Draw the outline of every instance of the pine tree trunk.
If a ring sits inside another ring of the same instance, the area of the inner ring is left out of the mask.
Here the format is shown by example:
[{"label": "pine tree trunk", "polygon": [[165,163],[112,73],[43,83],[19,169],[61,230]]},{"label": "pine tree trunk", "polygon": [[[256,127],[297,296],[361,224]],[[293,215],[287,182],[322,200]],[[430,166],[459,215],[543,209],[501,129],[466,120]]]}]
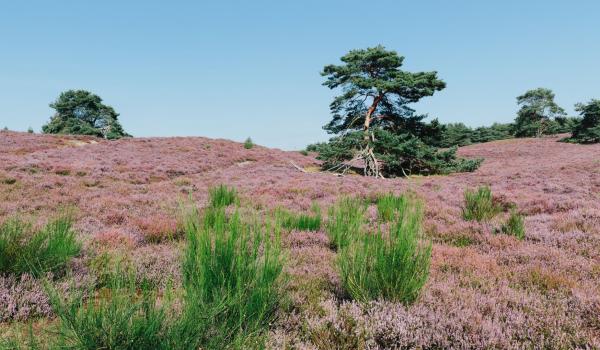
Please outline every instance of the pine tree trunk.
[{"label": "pine tree trunk", "polygon": [[365,147],[362,155],[364,162],[364,175],[367,176],[380,177],[379,165],[377,160],[374,154],[370,139],[370,125],[372,118],[372,116],[376,109],[378,104],[383,98],[383,93],[375,97],[372,104],[367,111],[363,128],[364,132],[364,139]]}]

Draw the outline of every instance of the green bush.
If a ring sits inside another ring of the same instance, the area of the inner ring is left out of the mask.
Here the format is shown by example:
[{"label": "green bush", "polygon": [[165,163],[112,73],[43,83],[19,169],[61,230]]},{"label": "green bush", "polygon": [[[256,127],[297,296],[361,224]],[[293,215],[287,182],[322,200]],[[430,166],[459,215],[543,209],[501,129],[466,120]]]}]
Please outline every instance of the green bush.
[{"label": "green bush", "polygon": [[191,215],[186,222],[186,229],[188,241],[184,256],[183,269],[184,284],[183,311],[180,323],[173,329],[175,342],[173,348],[207,349],[242,348],[250,347],[260,341],[273,317],[280,299],[279,283],[282,276],[283,260],[278,229],[271,230],[271,225],[251,224],[244,224],[237,212],[227,217],[225,208],[213,208],[211,220],[199,220],[197,215]]},{"label": "green bush", "polygon": [[238,202],[237,192],[235,188],[231,188],[224,185],[220,185],[218,186],[209,188],[209,205],[216,208],[225,207]]},{"label": "green bush", "polygon": [[488,220],[492,218],[501,211],[501,207],[494,202],[491,190],[489,186],[480,186],[476,191],[467,189],[464,194],[465,206],[463,209],[463,218],[470,221],[475,220],[480,222]]},{"label": "green bush", "polygon": [[[472,172],[479,167],[484,159],[470,159],[460,158],[456,155],[457,147],[442,150],[428,144],[419,138],[409,133],[396,133],[381,129],[373,129],[374,139],[372,144],[374,156],[381,162],[383,174],[389,177],[406,176],[418,174],[424,175],[441,174],[447,174],[457,172]],[[345,163],[356,157],[356,150],[363,149],[364,133],[360,132],[349,132],[341,136],[331,138],[328,143],[319,144],[315,149],[319,152],[317,159],[322,160],[324,169],[334,169],[343,168]]]},{"label": "green bush", "polygon": [[245,140],[244,144],[244,148],[247,149],[252,149],[254,146],[254,144],[251,138],[249,137]]},{"label": "green bush", "polygon": [[17,219],[11,219],[0,225],[0,273],[21,275],[27,273],[37,276],[41,276],[48,272],[59,274],[63,272],[65,265],[80,252],[80,245],[75,238],[75,234],[72,230],[72,222],[69,216],[62,216],[47,224],[42,230],[33,230],[31,225]]},{"label": "green bush", "polygon": [[501,227],[501,231],[505,234],[514,236],[520,240],[524,239],[525,235],[524,219],[522,215],[515,210],[512,210],[508,219],[506,223]]},{"label": "green bush", "polygon": [[397,209],[397,215],[393,215],[394,221],[388,232],[380,232],[373,234],[366,234],[358,238],[340,252],[338,263],[342,282],[345,289],[353,299],[364,302],[381,298],[394,301],[410,304],[418,297],[421,290],[428,278],[431,254],[431,243],[424,243],[421,239],[421,231],[423,212],[421,204],[413,199],[405,199]]},{"label": "green bush", "polygon": [[365,217],[366,205],[360,198],[351,198],[347,197],[340,200],[334,205],[329,208],[326,228],[329,238],[331,247],[335,249],[341,249],[346,247],[353,239],[361,234],[362,227],[365,222]]}]

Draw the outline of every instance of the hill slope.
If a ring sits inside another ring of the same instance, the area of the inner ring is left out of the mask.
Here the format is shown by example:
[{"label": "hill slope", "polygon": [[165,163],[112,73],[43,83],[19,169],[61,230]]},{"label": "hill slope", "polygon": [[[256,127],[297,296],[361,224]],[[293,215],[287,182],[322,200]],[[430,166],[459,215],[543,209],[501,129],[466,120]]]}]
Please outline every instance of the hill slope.
[{"label": "hill slope", "polygon": [[[54,213],[60,205],[77,207],[77,227],[87,247],[97,240],[125,237],[134,262],[150,276],[159,280],[178,275],[178,245],[171,243],[153,244],[146,239],[152,232],[176,226],[180,204],[190,197],[199,206],[205,205],[208,187],[222,183],[235,186],[244,198],[257,208],[283,206],[296,211],[307,211],[314,201],[326,208],[342,195],[370,196],[383,192],[412,190],[426,201],[426,231],[434,241],[431,277],[420,300],[410,308],[382,303],[374,304],[366,311],[358,309],[353,303],[338,305],[335,292],[338,281],[323,231],[307,237],[302,233],[290,237],[291,260],[290,273],[307,277],[322,276],[331,286],[332,293],[321,300],[323,312],[309,321],[309,328],[334,327],[346,337],[359,330],[345,329],[344,317],[351,317],[367,331],[366,339],[384,348],[398,345],[422,347],[487,347],[510,348],[522,346],[552,347],[600,346],[600,155],[600,145],[587,146],[559,143],[555,138],[508,140],[463,147],[459,152],[460,156],[485,158],[483,165],[474,173],[378,180],[356,176],[337,177],[327,173],[298,171],[290,162],[302,167],[315,167],[319,163],[311,156],[259,147],[247,150],[240,143],[202,138],[155,138],[109,141],[78,137],[68,137],[0,132],[0,221],[18,213],[44,218]],[[516,205],[526,216],[526,239],[522,241],[495,233],[504,217],[490,223],[465,222],[461,216],[464,189],[488,183],[499,203]],[[303,321],[285,314],[269,338],[273,348],[285,343],[311,347],[319,345],[300,331]],[[9,294],[7,281],[0,283],[0,294]],[[11,318],[0,313],[0,321]]]}]

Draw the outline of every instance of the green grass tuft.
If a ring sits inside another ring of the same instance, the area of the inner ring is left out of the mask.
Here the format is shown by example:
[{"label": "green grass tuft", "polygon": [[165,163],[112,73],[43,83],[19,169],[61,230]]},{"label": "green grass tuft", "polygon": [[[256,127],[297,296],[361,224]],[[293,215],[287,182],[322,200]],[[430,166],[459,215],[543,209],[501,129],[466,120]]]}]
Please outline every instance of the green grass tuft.
[{"label": "green grass tuft", "polygon": [[78,293],[67,298],[62,297],[57,291],[49,287],[51,301],[60,323],[53,339],[53,348],[62,349],[70,348],[77,349],[170,349],[171,338],[168,333],[168,326],[166,310],[168,303],[163,299],[161,304],[157,303],[157,293],[151,289],[137,286],[134,277],[126,274],[122,274],[110,279],[110,284],[96,294],[92,291],[87,291],[91,298],[82,293]]},{"label": "green grass tuft", "polygon": [[406,197],[401,206],[397,208],[389,232],[380,232],[373,234],[365,234],[350,244],[340,252],[338,263],[343,285],[345,289],[353,299],[364,302],[381,298],[398,302],[409,304],[416,300],[422,288],[428,279],[431,255],[431,243],[422,241],[421,227],[423,214],[422,205],[416,200]]},{"label": "green grass tuft", "polygon": [[188,240],[183,263],[184,289],[184,310],[180,323],[174,331],[178,340],[177,348],[201,348],[214,349],[251,347],[260,342],[273,318],[280,299],[279,283],[282,277],[283,265],[283,256],[280,246],[280,234],[276,228],[267,223],[266,227],[259,223],[251,224],[243,223],[237,212],[228,217],[223,207],[211,209],[210,219],[198,219],[197,215],[190,216],[185,224]]},{"label": "green grass tuft", "polygon": [[492,218],[502,210],[502,208],[494,202],[491,190],[489,186],[480,186],[476,191],[467,189],[464,194],[465,206],[463,209],[463,218],[466,220],[486,221]]},{"label": "green grass tuft", "polygon": [[379,196],[376,200],[378,215],[379,219],[383,222],[388,222],[392,221],[395,217],[395,215],[402,215],[402,211],[406,206],[406,196],[396,196],[391,193],[385,195]]},{"label": "green grass tuft", "polygon": [[321,210],[319,206],[315,204],[312,208],[313,215],[301,214],[297,214],[291,213],[283,209],[278,209],[275,214],[278,222],[280,223],[282,227],[289,230],[310,231],[319,231],[321,227],[322,219],[321,214]]},{"label": "green grass tuft", "polygon": [[11,219],[0,225],[0,273],[20,275],[26,273],[36,276],[41,276],[49,272],[60,275],[69,261],[80,252],[80,246],[72,229],[72,221],[69,216],[65,215],[50,222],[41,230],[33,230],[30,224],[17,219]]},{"label": "green grass tuft", "polygon": [[501,231],[505,234],[511,235],[515,237],[520,240],[524,239],[525,235],[524,216],[515,210],[512,210],[508,219],[506,223],[501,227]]},{"label": "green grass tuft", "polygon": [[358,198],[351,198],[343,198],[330,208],[328,212],[328,220],[326,225],[326,229],[329,237],[331,247],[338,250],[346,247],[356,237],[360,235],[362,227],[365,222],[365,212],[367,207],[364,201]]},{"label": "green grass tuft", "polygon": [[232,204],[237,204],[239,200],[238,199],[237,192],[235,188],[231,188],[225,185],[221,184],[220,186],[214,187],[209,188],[209,205],[215,208],[219,208],[228,206]]}]

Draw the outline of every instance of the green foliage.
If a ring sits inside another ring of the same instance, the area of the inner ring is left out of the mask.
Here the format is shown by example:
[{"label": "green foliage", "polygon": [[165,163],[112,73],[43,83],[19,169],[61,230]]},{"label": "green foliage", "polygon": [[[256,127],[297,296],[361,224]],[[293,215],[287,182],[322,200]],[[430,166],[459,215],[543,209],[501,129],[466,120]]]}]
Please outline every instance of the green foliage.
[{"label": "green foliage", "polygon": [[[414,73],[401,70],[404,58],[394,51],[389,51],[380,46],[359,50],[353,50],[341,58],[343,65],[327,65],[321,74],[326,77],[324,85],[332,89],[342,89],[342,94],[334,98],[329,107],[334,118],[323,127],[330,133],[338,135],[326,142],[307,146],[307,150],[319,153],[318,159],[323,160],[325,168],[331,170],[345,168],[345,162],[356,158],[358,154],[365,164],[363,172],[369,175],[404,176],[410,174],[434,174],[461,171],[471,171],[479,166],[480,160],[464,161],[456,158],[455,150],[440,153],[435,147],[442,142],[444,127],[435,119],[429,123],[422,121],[427,115],[418,115],[408,105],[445,88],[445,83],[437,77],[437,72],[420,72]],[[380,164],[382,169],[373,165]]]},{"label": "green foliage", "polygon": [[403,215],[402,210],[406,208],[406,204],[407,198],[404,196],[397,196],[391,193],[389,193],[378,197],[376,202],[377,206],[378,215],[379,219],[383,222],[388,222],[394,220],[396,215]]},{"label": "green foliage", "polygon": [[230,218],[226,215],[224,207],[214,209],[216,212],[212,220],[199,219],[197,214],[191,215],[186,222],[186,229],[188,241],[184,256],[183,269],[185,295],[183,300],[184,308],[180,324],[174,331],[177,342],[173,348],[205,349],[245,348],[263,334],[271,321],[280,299],[279,283],[281,278],[283,266],[283,257],[280,246],[280,235],[276,227],[271,231],[271,225],[252,224],[243,224],[237,211]]},{"label": "green foliage", "polygon": [[313,210],[313,215],[301,214],[297,214],[291,213],[282,209],[277,210],[276,214],[277,220],[281,225],[283,227],[289,230],[310,231],[317,231],[321,228],[321,224],[322,220],[320,207],[314,203],[312,210]]},{"label": "green foliage", "polygon": [[72,222],[69,216],[64,215],[49,223],[40,230],[33,230],[31,225],[17,219],[11,219],[0,225],[0,273],[20,275],[26,273],[36,276],[41,276],[48,272],[59,275],[63,272],[66,265],[80,250],[80,245],[75,238],[75,234],[72,230]]},{"label": "green foliage", "polygon": [[544,134],[551,134],[556,132],[553,127],[552,119],[557,118],[564,117],[565,111],[553,101],[555,96],[551,89],[541,88],[530,90],[522,95],[517,97],[517,103],[521,107],[517,114],[514,125],[513,132],[516,137],[525,137],[540,136]]},{"label": "green foliage", "polygon": [[300,150],[299,153],[305,156],[307,156],[310,154],[308,153],[309,151],[305,149],[306,150]]},{"label": "green foliage", "polygon": [[441,147],[466,146],[471,144],[487,142],[512,138],[511,131],[512,126],[509,124],[505,124],[495,123],[488,127],[480,127],[473,129],[461,123],[451,123],[444,126],[442,139],[439,145]]},{"label": "green foliage", "polygon": [[245,140],[244,144],[244,148],[247,149],[252,149],[254,146],[254,144],[251,138],[249,137]]},{"label": "green foliage", "polygon": [[[446,174],[456,172],[468,172],[476,170],[483,160],[479,159],[462,159],[456,157],[456,148],[441,150],[426,144],[418,138],[409,134],[396,134],[380,129],[374,129],[373,153],[382,163],[384,174],[389,177],[400,176],[406,176],[414,174],[423,174],[427,175],[438,174]],[[317,159],[323,160],[325,169],[333,168],[344,162],[351,160],[363,141],[361,132],[351,132],[341,136],[332,138],[328,144],[319,146],[320,153]]]},{"label": "green foliage", "polygon": [[209,205],[212,207],[217,208],[229,206],[229,205],[238,203],[238,198],[236,189],[222,184],[221,185],[214,187],[209,188]]},{"label": "green foliage", "polygon": [[338,250],[347,247],[354,238],[360,235],[362,227],[366,220],[365,215],[367,207],[363,201],[357,198],[346,197],[341,199],[334,205],[329,208],[328,213],[328,220],[326,225],[326,229],[329,237],[331,247]]},{"label": "green foliage", "polygon": [[43,133],[56,134],[68,134],[89,135],[101,137],[109,139],[116,139],[129,136],[123,129],[118,120],[119,114],[111,107],[103,104],[101,97],[84,90],[69,90],[62,93],[55,102],[49,106],[57,111],[47,124],[42,127]]},{"label": "green foliage", "polygon": [[512,210],[508,219],[506,223],[502,225],[501,230],[504,234],[506,234],[514,236],[520,240],[524,239],[525,235],[524,219],[522,215],[518,212],[516,210]]},{"label": "green foliage", "polygon": [[490,186],[480,186],[476,191],[468,189],[464,192],[465,206],[463,209],[463,218],[470,221],[475,220],[480,222],[488,220],[492,218],[502,210],[501,207],[494,202]]},{"label": "green foliage", "polygon": [[[335,98],[330,107],[334,119],[323,128],[329,132],[335,134],[349,130],[362,130],[366,120],[366,112],[368,108],[373,106],[373,102],[377,101],[373,115],[382,117],[373,118],[371,126],[390,126],[401,129],[407,122],[406,117],[411,116],[413,111],[406,104],[417,102],[423,97],[430,96],[444,88],[446,84],[437,78],[437,72],[423,72],[411,73],[400,69],[403,64],[404,58],[394,51],[388,51],[382,45],[370,48],[357,50],[352,50],[341,58],[343,65],[328,65],[324,67],[322,74],[327,80],[322,84],[332,89],[341,88],[344,92]],[[363,103],[368,97],[372,97],[368,104]]]},{"label": "green foliage", "polygon": [[27,131],[28,133],[33,134],[34,132],[33,128],[29,127]]},{"label": "green foliage", "polygon": [[[136,286],[133,276],[123,275],[110,279],[111,283],[94,298],[88,299],[84,293],[79,293],[66,299],[61,296],[58,291],[49,288],[52,306],[60,321],[59,329],[56,333],[54,348],[67,349],[169,349],[169,339],[167,329],[166,303],[164,298],[160,306],[157,300],[157,295],[153,290]],[[93,294],[92,290],[86,294]]]},{"label": "green foliage", "polygon": [[567,141],[585,144],[600,143],[600,100],[594,99],[586,104],[577,104],[576,109],[582,117],[580,123],[574,128],[572,137]]},{"label": "green foliage", "polygon": [[415,301],[428,278],[431,255],[431,243],[422,242],[421,231],[423,212],[421,204],[412,198],[406,197],[398,197],[394,202],[396,212],[393,216],[394,222],[388,232],[380,232],[373,234],[366,234],[356,238],[349,246],[341,251],[338,262],[343,285],[345,289],[353,299],[364,302],[381,298],[409,304]]}]

